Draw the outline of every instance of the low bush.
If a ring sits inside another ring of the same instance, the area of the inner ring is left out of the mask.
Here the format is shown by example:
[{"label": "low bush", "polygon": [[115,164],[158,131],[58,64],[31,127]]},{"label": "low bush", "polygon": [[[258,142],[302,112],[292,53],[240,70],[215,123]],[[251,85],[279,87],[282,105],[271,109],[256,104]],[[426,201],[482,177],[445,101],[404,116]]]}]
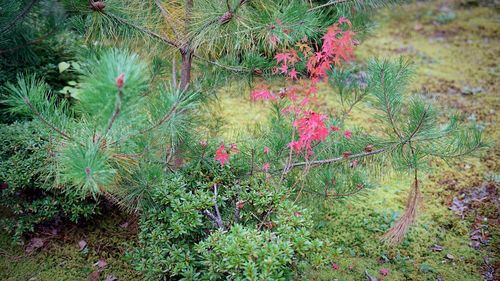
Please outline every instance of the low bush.
[{"label": "low bush", "polygon": [[36,122],[25,122],[23,123],[14,123],[10,125],[0,125],[0,177],[1,189],[0,204],[5,210],[6,216],[1,222],[3,227],[13,234],[15,241],[19,241],[23,234],[34,231],[36,225],[51,221],[57,218],[68,219],[75,222],[83,218],[87,218],[99,211],[95,201],[84,199],[57,187],[51,174],[52,158],[52,145],[49,136],[40,124]]},{"label": "low bush", "polygon": [[285,197],[284,189],[276,188],[263,178],[255,177],[240,181],[236,179],[229,168],[218,168],[214,163],[201,169],[186,169],[158,180],[151,193],[152,207],[144,211],[140,221],[140,238],[141,246],[132,255],[136,268],[145,273],[148,279],[159,280],[168,275],[186,280],[289,280],[306,265],[322,262],[317,250],[322,245],[321,241],[314,239],[309,231],[312,225],[312,219],[309,213],[288,200],[281,200]]}]

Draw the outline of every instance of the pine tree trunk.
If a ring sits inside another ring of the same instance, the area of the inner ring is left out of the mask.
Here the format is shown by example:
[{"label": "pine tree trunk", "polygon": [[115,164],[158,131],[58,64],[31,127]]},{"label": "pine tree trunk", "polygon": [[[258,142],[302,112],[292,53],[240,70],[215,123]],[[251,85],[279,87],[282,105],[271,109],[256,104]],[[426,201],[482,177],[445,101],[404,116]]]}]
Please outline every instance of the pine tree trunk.
[{"label": "pine tree trunk", "polygon": [[189,85],[191,78],[192,58],[192,51],[188,48],[184,48],[181,52],[181,59],[182,57],[181,64],[181,76],[180,89],[184,90]]}]

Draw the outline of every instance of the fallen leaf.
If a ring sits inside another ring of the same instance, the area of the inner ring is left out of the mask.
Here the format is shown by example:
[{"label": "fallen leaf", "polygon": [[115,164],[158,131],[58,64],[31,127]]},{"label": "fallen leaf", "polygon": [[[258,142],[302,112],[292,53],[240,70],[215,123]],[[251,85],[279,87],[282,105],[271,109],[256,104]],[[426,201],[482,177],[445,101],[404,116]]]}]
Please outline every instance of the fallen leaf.
[{"label": "fallen leaf", "polygon": [[389,269],[385,268],[381,268],[379,271],[379,273],[383,276],[387,276],[389,273]]},{"label": "fallen leaf", "polygon": [[431,250],[437,252],[441,252],[443,249],[443,247],[439,245],[435,244],[431,247]]},{"label": "fallen leaf", "polygon": [[119,279],[115,276],[113,275],[112,275],[107,275],[105,281],[115,281]]},{"label": "fallen leaf", "polygon": [[96,264],[99,268],[103,268],[107,266],[107,263],[105,259],[100,259]]},{"label": "fallen leaf", "polygon": [[80,251],[81,251],[87,246],[87,242],[84,240],[80,240],[78,243]]},{"label": "fallen leaf", "polygon": [[41,238],[32,238],[26,248],[26,252],[29,253],[30,253],[39,248],[43,247],[44,243],[44,240]]},{"label": "fallen leaf", "polygon": [[92,272],[87,278],[87,281],[99,281],[100,277],[100,275],[99,271],[95,270],[97,271]]}]

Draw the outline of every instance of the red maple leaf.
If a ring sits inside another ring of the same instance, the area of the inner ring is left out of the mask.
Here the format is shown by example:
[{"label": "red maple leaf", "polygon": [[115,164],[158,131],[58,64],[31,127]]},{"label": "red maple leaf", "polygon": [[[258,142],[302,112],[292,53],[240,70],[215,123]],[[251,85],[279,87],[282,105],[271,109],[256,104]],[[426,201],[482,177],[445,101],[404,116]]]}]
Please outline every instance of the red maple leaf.
[{"label": "red maple leaf", "polygon": [[224,144],[221,144],[217,150],[216,150],[214,158],[215,160],[220,162],[221,166],[223,166],[227,163],[229,162],[229,154]]}]

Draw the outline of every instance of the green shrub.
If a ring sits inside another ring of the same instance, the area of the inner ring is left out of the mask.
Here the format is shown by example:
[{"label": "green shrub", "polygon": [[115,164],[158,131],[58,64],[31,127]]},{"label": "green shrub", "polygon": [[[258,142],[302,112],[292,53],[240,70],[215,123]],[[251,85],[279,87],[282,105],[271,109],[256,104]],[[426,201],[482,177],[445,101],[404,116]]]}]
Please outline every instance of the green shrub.
[{"label": "green shrub", "polygon": [[75,222],[82,218],[87,218],[98,211],[96,202],[84,199],[63,191],[56,187],[50,172],[52,161],[51,142],[47,133],[41,130],[41,124],[34,122],[26,122],[7,125],[0,125],[0,175],[1,191],[0,204],[5,210],[7,216],[1,222],[3,227],[13,234],[16,241],[25,233],[34,231],[36,225],[59,218],[66,218]]},{"label": "green shrub", "polygon": [[[137,269],[143,271],[149,280],[158,280],[167,276],[181,278],[186,280],[290,280],[304,266],[309,263],[317,263],[321,261],[316,250],[323,244],[318,240],[313,239],[309,231],[312,221],[309,213],[287,200],[282,200],[284,194],[283,189],[276,188],[264,179],[253,178],[241,181],[235,179],[229,170],[214,167],[210,169],[192,170],[187,169],[158,181],[151,193],[152,207],[144,211],[141,217],[139,238],[142,245],[131,255]],[[216,217],[220,217],[222,225],[218,225],[208,212]]]}]

